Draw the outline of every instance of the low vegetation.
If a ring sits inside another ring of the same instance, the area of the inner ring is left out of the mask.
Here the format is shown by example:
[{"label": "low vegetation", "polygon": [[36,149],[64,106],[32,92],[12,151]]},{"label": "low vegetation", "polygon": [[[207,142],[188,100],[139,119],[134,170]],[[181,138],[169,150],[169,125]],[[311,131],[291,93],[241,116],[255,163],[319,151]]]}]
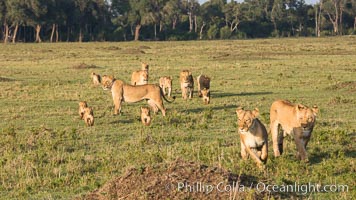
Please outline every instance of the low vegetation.
[{"label": "low vegetation", "polygon": [[[73,43],[1,45],[0,52],[0,108],[0,194],[3,199],[70,199],[84,196],[133,168],[139,170],[176,162],[177,159],[195,162],[191,166],[205,165],[211,167],[220,167],[235,174],[248,177],[252,180],[272,185],[295,184],[347,185],[349,191],[293,193],[261,193],[257,197],[332,199],[352,199],[356,194],[355,188],[356,170],[355,164],[356,120],[355,108],[356,102],[355,87],[356,37],[337,37],[333,38],[266,39],[262,40],[220,41],[91,43]],[[268,127],[270,104],[277,99],[286,99],[311,106],[315,104],[319,106],[320,111],[308,149],[310,163],[306,164],[295,159],[296,148],[291,138],[287,138],[285,152],[280,158],[274,158],[269,134],[269,155],[266,171],[261,171],[251,159],[244,161],[240,155],[240,141],[236,128],[236,108],[241,105],[247,109],[259,108],[261,122]],[[173,95],[178,97],[173,104],[165,103],[168,116],[154,115],[150,126],[143,126],[140,120],[140,106],[146,106],[145,102],[131,104],[123,103],[122,116],[113,116],[113,105],[111,93],[93,85],[90,79],[91,72],[110,75],[128,82],[133,71],[141,68],[140,61],[150,63],[149,82],[157,84],[160,76],[173,76]],[[192,100],[183,101],[179,92],[179,72],[183,69],[190,69],[195,77],[202,73],[211,77],[211,102],[207,106],[195,95]],[[78,114],[78,101],[87,101],[94,111],[95,123],[94,127],[87,127]],[[252,198],[257,189],[243,195]]]}]

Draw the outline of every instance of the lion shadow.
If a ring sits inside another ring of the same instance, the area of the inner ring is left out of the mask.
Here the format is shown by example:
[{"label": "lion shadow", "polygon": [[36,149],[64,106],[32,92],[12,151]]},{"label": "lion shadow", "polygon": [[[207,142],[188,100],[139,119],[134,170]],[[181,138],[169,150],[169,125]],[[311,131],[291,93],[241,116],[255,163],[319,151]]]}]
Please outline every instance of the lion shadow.
[{"label": "lion shadow", "polygon": [[196,113],[200,113],[204,111],[211,110],[215,111],[227,109],[237,108],[237,105],[233,104],[235,105],[230,104],[232,105],[224,105],[209,107],[202,107],[187,109],[182,110],[181,112]]},{"label": "lion shadow", "polygon": [[221,98],[228,97],[241,96],[245,96],[262,95],[269,95],[274,93],[272,92],[247,92],[233,93],[215,92],[213,91],[211,92],[212,98]]}]

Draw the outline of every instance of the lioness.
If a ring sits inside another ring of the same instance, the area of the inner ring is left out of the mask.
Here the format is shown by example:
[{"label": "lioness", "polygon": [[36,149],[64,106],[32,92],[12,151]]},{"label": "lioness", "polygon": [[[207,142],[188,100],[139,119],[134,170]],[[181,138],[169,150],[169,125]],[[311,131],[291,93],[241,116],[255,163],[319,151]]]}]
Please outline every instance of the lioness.
[{"label": "lioness", "polygon": [[92,80],[94,85],[100,85],[101,81],[101,76],[100,75],[93,72],[92,71],[91,76]]},{"label": "lioness", "polygon": [[210,102],[210,81],[211,79],[207,76],[203,75],[199,75],[197,78],[198,90],[198,96],[203,98],[203,100],[205,104],[209,104]]},{"label": "lioness", "polygon": [[79,112],[80,119],[83,119],[84,114],[85,110],[84,110],[87,106],[88,108],[88,106],[86,101],[83,101],[79,102],[79,109],[78,114]]},{"label": "lioness", "polygon": [[93,111],[91,107],[88,107],[84,108],[84,113],[83,118],[87,126],[93,126],[94,124],[94,116]]},{"label": "lioness", "polygon": [[186,100],[188,97],[189,95],[189,99],[193,98],[194,84],[194,82],[192,74],[189,70],[182,70],[180,73],[180,83],[182,95],[182,98]]},{"label": "lioness", "polygon": [[137,70],[139,71],[135,71],[132,73],[131,80],[131,85],[143,85],[148,84],[148,71],[144,70]]},{"label": "lioness", "polygon": [[150,109],[147,107],[141,107],[141,119],[142,123],[146,126],[149,126],[151,122],[151,120]]},{"label": "lioness", "polygon": [[115,107],[114,114],[119,114],[121,111],[121,106],[122,102],[135,103],[146,99],[148,103],[156,113],[158,110],[161,110],[163,116],[165,116],[166,109],[164,107],[162,97],[166,101],[170,103],[174,101],[175,97],[173,97],[173,101],[170,101],[165,98],[161,89],[158,85],[153,84],[149,84],[136,86],[129,85],[120,80],[116,80],[113,76],[108,76],[104,75],[102,78],[102,88],[105,90],[111,90],[114,103]]},{"label": "lioness", "polygon": [[[265,126],[261,123],[257,117],[259,115],[259,111],[256,107],[253,111],[247,110],[246,111],[242,108],[240,106],[236,111],[238,118],[238,131],[240,136],[241,146],[241,155],[244,160],[250,155],[257,163],[260,168],[265,166],[262,165],[267,161],[268,153],[268,135]],[[256,153],[257,150],[257,155]]]},{"label": "lioness", "polygon": [[[309,141],[315,124],[316,116],[318,112],[318,107],[313,105],[313,108],[309,108],[301,104],[292,104],[291,102],[284,100],[277,100],[271,105],[270,112],[270,128],[272,136],[274,154],[276,157],[280,156],[283,152],[283,141],[284,137],[288,134],[292,134],[294,138],[297,148],[297,158],[308,162],[306,147]],[[283,130],[283,134],[278,134],[279,124]]]},{"label": "lioness", "polygon": [[167,93],[166,94],[166,89],[168,90],[168,97],[171,97],[172,85],[172,77],[168,76],[170,77],[166,76],[162,76],[164,77],[160,77],[159,82],[159,84],[162,89],[164,95],[166,95]]}]

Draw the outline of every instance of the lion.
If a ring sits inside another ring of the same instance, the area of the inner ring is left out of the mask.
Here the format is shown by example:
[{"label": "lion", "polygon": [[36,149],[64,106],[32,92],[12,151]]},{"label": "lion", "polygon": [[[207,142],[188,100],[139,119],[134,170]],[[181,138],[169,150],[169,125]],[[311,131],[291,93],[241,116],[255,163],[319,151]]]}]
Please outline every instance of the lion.
[{"label": "lion", "polygon": [[141,119],[142,123],[146,126],[149,126],[151,122],[151,120],[150,109],[147,107],[141,107]]},{"label": "lion", "polygon": [[174,96],[172,101],[167,100],[163,94],[162,90],[159,86],[154,84],[150,84],[134,86],[126,84],[121,80],[117,80],[112,76],[108,76],[104,75],[102,78],[102,88],[105,90],[111,90],[112,94],[113,101],[115,106],[114,110],[114,114],[116,115],[121,113],[121,106],[122,102],[134,103],[139,101],[146,100],[155,113],[158,112],[158,108],[161,112],[164,117],[166,113],[166,109],[164,107],[162,98],[167,102],[171,103],[175,100]]},{"label": "lion", "polygon": [[168,76],[162,76],[164,77],[160,77],[159,82],[159,84],[162,89],[164,95],[166,95],[167,94],[166,92],[166,88],[168,92],[168,98],[169,97],[171,97],[172,85],[172,77]]},{"label": "lion", "polygon": [[84,114],[86,106],[87,108],[88,106],[86,101],[82,101],[80,102],[79,103],[79,109],[78,114],[79,112],[80,119],[83,119]]},{"label": "lion", "polygon": [[182,97],[185,101],[189,96],[189,99],[191,99],[193,98],[194,86],[194,82],[192,74],[189,70],[182,70],[180,73],[180,81],[182,96]]},{"label": "lion", "polygon": [[[318,107],[314,106],[310,108],[301,104],[293,104],[286,100],[278,100],[273,102],[270,109],[270,130],[272,135],[273,149],[275,157],[280,156],[283,152],[283,140],[286,135],[292,135],[296,144],[297,150],[297,158],[306,162],[309,162],[307,155],[306,148],[309,141],[315,124],[316,118],[318,111]],[[279,125],[283,130],[283,134],[278,134]]]},{"label": "lion", "polygon": [[198,96],[202,98],[205,104],[209,104],[210,102],[210,81],[211,79],[207,76],[203,75],[199,75],[197,78],[198,90]]},{"label": "lion", "polygon": [[268,136],[267,131],[264,125],[258,120],[259,111],[256,107],[253,111],[248,110],[244,110],[241,106],[236,111],[238,118],[238,131],[240,136],[241,146],[241,155],[244,160],[250,155],[260,168],[264,168],[264,164],[266,163],[268,155]]},{"label": "lion", "polygon": [[84,108],[84,113],[83,118],[87,126],[93,126],[94,124],[94,116],[93,111],[91,107],[88,107]]},{"label": "lion", "polygon": [[93,72],[92,71],[91,76],[93,83],[95,86],[100,85],[101,81],[101,76],[100,75]]},{"label": "lion", "polygon": [[132,74],[131,79],[131,85],[143,85],[148,84],[149,70],[149,65],[146,63],[145,62],[141,62],[141,70],[134,71]]},{"label": "lion", "polygon": [[149,69],[149,65],[147,63],[143,62],[141,62],[141,68],[142,70],[146,70],[148,73]]},{"label": "lion", "polygon": [[148,84],[148,71],[144,70],[137,70],[139,71],[135,71],[132,73],[131,80],[131,85],[143,85]]}]

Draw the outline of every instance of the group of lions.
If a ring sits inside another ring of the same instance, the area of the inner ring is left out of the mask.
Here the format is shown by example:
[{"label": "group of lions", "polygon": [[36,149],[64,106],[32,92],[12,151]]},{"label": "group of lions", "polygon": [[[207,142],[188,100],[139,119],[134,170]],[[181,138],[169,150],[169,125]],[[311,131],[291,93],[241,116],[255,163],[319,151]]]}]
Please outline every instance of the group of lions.
[{"label": "group of lions", "polygon": [[[286,100],[278,100],[273,102],[270,109],[270,130],[272,137],[274,156],[277,157],[283,153],[283,140],[286,135],[293,135],[297,148],[297,158],[302,160],[308,163],[306,148],[311,136],[315,124],[316,116],[318,112],[318,107],[314,106],[310,108],[301,104],[293,104]],[[268,148],[268,134],[266,128],[258,119],[259,111],[256,107],[254,110],[245,110],[239,106],[236,111],[238,119],[238,131],[240,136],[241,146],[241,156],[245,159],[250,155],[253,160],[255,160],[258,166],[263,168],[264,167],[263,163],[267,162]],[[279,126],[281,126],[283,133],[279,135]]]},{"label": "group of lions", "polygon": [[[114,114],[120,114],[122,102],[134,103],[139,101],[146,100],[150,108],[141,106],[141,120],[143,124],[147,126],[151,124],[150,107],[156,114],[160,110],[164,117],[166,114],[166,110],[163,104],[163,99],[167,102],[171,103],[176,99],[172,94],[172,76],[164,76],[159,78],[159,85],[155,84],[148,84],[149,70],[149,65],[146,63],[142,63],[142,69],[132,73],[131,80],[131,84],[127,84],[123,81],[107,75],[101,76],[92,72],[91,77],[94,85],[101,85],[103,89],[111,91],[114,104]],[[272,103],[270,110],[270,130],[272,138],[274,156],[277,157],[283,153],[283,140],[286,135],[293,135],[297,148],[297,158],[308,162],[308,157],[306,151],[306,147],[310,139],[315,124],[316,116],[318,112],[317,105],[310,108],[301,104],[293,104],[286,100],[278,100]],[[259,167],[264,168],[268,155],[268,135],[266,127],[261,122],[258,118],[259,111],[256,107],[254,110],[245,110],[240,106],[236,111],[238,120],[237,125],[241,143],[241,155],[244,160],[250,156],[256,162]],[[181,93],[184,100],[193,98],[194,88],[194,79],[190,70],[182,70],[179,77]],[[211,79],[208,76],[201,74],[196,79],[198,87],[198,96],[202,98],[205,104],[210,104],[210,83]],[[93,113],[92,109],[88,107],[86,102],[79,102],[79,114],[88,126],[92,126],[94,122]],[[279,134],[279,127],[283,129],[283,134]],[[174,100],[167,100],[166,95]]]}]

